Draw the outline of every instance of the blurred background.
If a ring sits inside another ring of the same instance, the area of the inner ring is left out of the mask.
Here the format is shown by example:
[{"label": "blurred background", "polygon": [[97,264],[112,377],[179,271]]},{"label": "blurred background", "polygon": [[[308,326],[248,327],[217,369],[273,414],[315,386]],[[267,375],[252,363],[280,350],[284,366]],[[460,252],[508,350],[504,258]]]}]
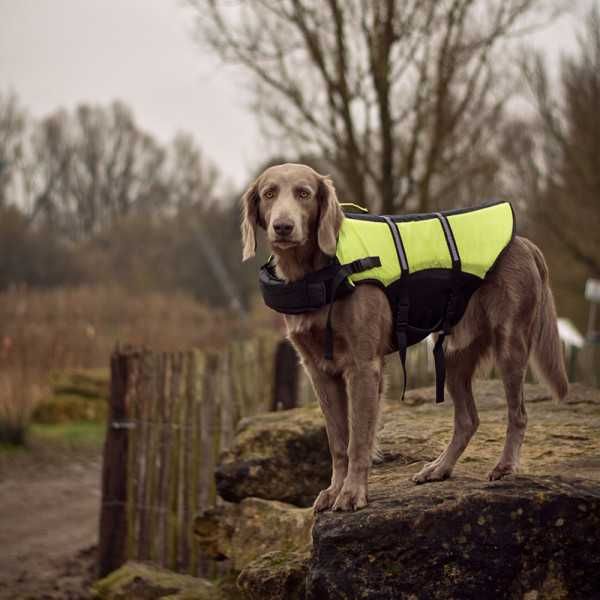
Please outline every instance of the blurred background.
[{"label": "blurred background", "polygon": [[[217,349],[265,330],[282,333],[281,318],[265,310],[257,293],[256,271],[262,257],[242,266],[239,239],[239,198],[252,179],[268,165],[287,161],[307,163],[334,178],[341,201],[354,202],[384,213],[421,212],[472,205],[495,198],[510,199],[517,213],[518,232],[538,243],[548,261],[564,340],[572,353],[595,337],[594,306],[584,294],[586,280],[600,277],[600,0],[386,0],[381,2],[321,0],[125,0],[0,0],[0,470],[0,476],[47,464],[73,447],[96,464],[104,426],[109,354],[120,343],[165,350],[188,348]],[[570,366],[571,377],[597,381],[597,373],[583,352]]]}]

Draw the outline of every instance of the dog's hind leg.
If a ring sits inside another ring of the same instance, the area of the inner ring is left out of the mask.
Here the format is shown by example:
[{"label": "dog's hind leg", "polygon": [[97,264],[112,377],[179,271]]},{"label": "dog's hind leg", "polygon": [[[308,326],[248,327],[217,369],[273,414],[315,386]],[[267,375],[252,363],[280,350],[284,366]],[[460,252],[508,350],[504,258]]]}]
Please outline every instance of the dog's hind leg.
[{"label": "dog's hind leg", "polygon": [[437,459],[425,465],[420,472],[413,476],[413,481],[418,484],[446,479],[451,475],[453,468],[479,426],[479,419],[472,392],[472,378],[482,353],[481,344],[476,341],[466,348],[448,352],[446,357],[447,371],[446,385],[454,404],[454,429],[452,438],[447,447]]},{"label": "dog's hind leg", "polygon": [[332,376],[308,364],[305,364],[306,370],[310,378],[325,418],[327,435],[332,461],[332,476],[330,486],[319,493],[313,505],[315,512],[323,511],[332,507],[342,487],[347,474],[348,466],[348,458],[347,451],[349,435],[348,420],[348,401],[344,382],[341,376]]},{"label": "dog's hind leg", "polygon": [[521,448],[525,434],[527,422],[527,414],[524,402],[523,385],[526,372],[529,352],[529,346],[525,334],[515,334],[507,336],[499,336],[494,345],[496,363],[502,379],[505,391],[508,409],[508,420],[505,444],[500,460],[489,474],[489,480],[495,480],[516,472],[518,468]]}]

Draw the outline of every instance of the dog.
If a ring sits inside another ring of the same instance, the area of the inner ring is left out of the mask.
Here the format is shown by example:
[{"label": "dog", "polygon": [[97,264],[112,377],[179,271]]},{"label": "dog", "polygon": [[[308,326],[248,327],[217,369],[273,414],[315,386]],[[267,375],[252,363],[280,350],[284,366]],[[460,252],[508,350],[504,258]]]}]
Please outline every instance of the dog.
[{"label": "dog", "polygon": [[[479,364],[486,359],[493,359],[504,386],[508,409],[508,425],[504,447],[499,460],[489,474],[489,480],[496,480],[516,472],[527,422],[523,393],[523,384],[529,360],[559,401],[566,397],[568,385],[556,321],[556,312],[546,264],[540,250],[526,238],[515,236],[499,258],[494,269],[472,296],[462,318],[448,338],[446,349],[446,386],[454,405],[454,431],[448,446],[436,460],[425,465],[412,479],[417,484],[447,479],[478,427],[479,419],[472,391],[472,379]],[[285,316],[288,334],[310,379],[324,415],[332,463],[331,484],[316,497],[313,510],[351,511],[366,507],[368,500],[368,477],[375,445],[383,385],[384,356],[394,350],[393,317],[387,297],[377,285],[357,285],[354,293],[335,301],[336,330],[334,334],[336,353],[331,361],[323,356],[327,315],[326,308],[303,314]],[[243,196],[241,229],[244,261],[255,255],[257,228],[265,230],[270,249],[275,259],[277,276],[287,282],[294,282],[325,266],[336,251],[337,236],[344,218],[332,180],[301,164],[283,164],[268,168],[252,183]]]}]

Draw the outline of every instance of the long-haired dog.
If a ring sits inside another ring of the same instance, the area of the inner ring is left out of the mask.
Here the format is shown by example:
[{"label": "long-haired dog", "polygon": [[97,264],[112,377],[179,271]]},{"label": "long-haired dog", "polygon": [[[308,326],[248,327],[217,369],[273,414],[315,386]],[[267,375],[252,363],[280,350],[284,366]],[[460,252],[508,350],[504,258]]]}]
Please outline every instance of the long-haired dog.
[{"label": "long-haired dog", "polygon": [[[508,409],[508,423],[504,450],[488,478],[495,480],[516,471],[527,422],[523,393],[523,383],[529,359],[558,399],[566,397],[568,385],[557,328],[555,306],[549,284],[547,267],[539,249],[527,239],[516,236],[500,257],[496,266],[472,297],[464,315],[448,339],[446,351],[446,384],[454,404],[454,431],[448,446],[436,460],[425,465],[412,479],[418,484],[447,478],[478,427],[479,419],[472,392],[472,377],[483,358],[493,358],[504,385]],[[315,510],[355,510],[367,505],[367,483],[375,441],[381,393],[384,356],[393,350],[393,319],[389,303],[383,291],[375,285],[358,285],[352,294],[336,301],[335,358],[329,362],[323,355],[327,308],[300,315],[285,315],[288,333],[311,380],[324,415],[332,460],[331,485],[319,494],[314,504]],[[344,218],[332,181],[305,165],[285,164],[268,168],[252,184],[243,197],[242,218],[243,260],[255,254],[257,226],[263,228],[276,261],[276,274],[283,280],[291,282],[325,266],[336,251],[337,236]]]}]

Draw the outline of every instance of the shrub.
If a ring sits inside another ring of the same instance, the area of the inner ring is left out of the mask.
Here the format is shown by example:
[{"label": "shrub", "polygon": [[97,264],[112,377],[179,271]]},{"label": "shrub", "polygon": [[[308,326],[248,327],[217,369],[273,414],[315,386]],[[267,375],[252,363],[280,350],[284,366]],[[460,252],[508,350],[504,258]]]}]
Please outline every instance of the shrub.
[{"label": "shrub", "polygon": [[42,386],[38,383],[31,380],[26,372],[15,370],[10,371],[0,370],[0,443],[15,445],[25,445],[27,429],[34,407],[43,393]]}]

